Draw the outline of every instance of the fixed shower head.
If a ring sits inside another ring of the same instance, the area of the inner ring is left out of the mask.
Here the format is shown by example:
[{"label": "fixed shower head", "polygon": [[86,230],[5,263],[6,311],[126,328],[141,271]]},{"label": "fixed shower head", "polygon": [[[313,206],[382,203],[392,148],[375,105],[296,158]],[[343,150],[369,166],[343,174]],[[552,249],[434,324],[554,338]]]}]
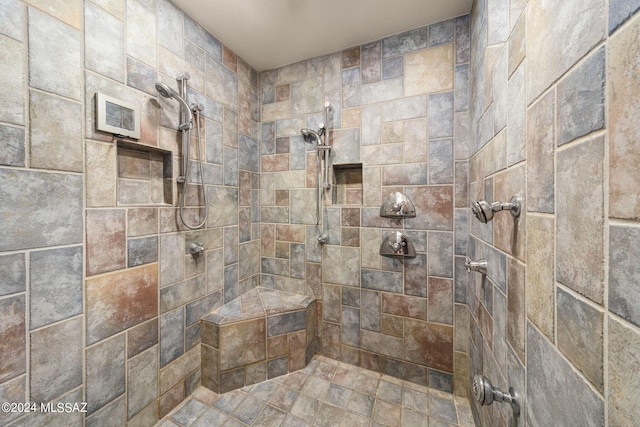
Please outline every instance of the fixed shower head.
[{"label": "fixed shower head", "polygon": [[494,202],[490,204],[484,200],[473,200],[471,209],[475,217],[482,223],[486,223],[492,220],[495,212],[509,209],[513,217],[518,217],[521,209],[521,199],[514,195],[510,200],[510,202]]},{"label": "fixed shower head", "polygon": [[191,109],[187,102],[174,90],[166,84],[159,82],[158,81],[155,85],[157,92],[164,97],[170,99],[172,98],[177,100],[185,109],[185,111],[190,111]]},{"label": "fixed shower head", "polygon": [[486,223],[492,220],[494,213],[492,207],[487,201],[483,200],[478,201],[474,200],[472,203],[472,211],[476,218],[482,223]]}]

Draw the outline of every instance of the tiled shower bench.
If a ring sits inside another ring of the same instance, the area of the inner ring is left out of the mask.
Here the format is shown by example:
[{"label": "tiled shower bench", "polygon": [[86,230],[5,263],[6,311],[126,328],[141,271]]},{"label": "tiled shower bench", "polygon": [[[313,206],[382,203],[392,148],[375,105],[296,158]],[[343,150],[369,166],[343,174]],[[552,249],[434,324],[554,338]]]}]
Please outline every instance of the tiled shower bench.
[{"label": "tiled shower bench", "polygon": [[316,310],[314,299],[306,296],[266,288],[258,287],[227,303],[201,318],[202,357],[202,385],[217,393],[223,393],[295,371],[304,368],[313,356],[315,344]]}]

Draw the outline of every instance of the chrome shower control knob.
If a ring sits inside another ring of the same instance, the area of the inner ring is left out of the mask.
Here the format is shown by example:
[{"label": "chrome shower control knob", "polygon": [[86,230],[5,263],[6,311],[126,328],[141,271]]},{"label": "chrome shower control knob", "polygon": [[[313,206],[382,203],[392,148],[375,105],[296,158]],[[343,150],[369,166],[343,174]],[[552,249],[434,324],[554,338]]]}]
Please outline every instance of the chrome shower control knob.
[{"label": "chrome shower control knob", "polygon": [[189,252],[192,256],[197,257],[198,257],[204,253],[205,249],[204,245],[198,242],[194,242],[189,245]]}]

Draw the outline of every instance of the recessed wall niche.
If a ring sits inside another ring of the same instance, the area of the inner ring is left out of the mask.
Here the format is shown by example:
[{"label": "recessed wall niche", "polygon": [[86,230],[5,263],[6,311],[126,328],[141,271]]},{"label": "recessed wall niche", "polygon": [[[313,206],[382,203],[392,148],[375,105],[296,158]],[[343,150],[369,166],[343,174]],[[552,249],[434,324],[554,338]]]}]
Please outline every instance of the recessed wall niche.
[{"label": "recessed wall niche", "polygon": [[126,141],[117,141],[117,202],[119,206],[147,206],[152,205],[166,206],[172,204],[172,157],[171,152]]},{"label": "recessed wall niche", "polygon": [[363,201],[363,189],[362,168],[362,164],[358,163],[359,164],[339,164],[333,165],[336,191],[333,192],[335,199],[333,200],[333,204],[347,205],[362,205]]}]

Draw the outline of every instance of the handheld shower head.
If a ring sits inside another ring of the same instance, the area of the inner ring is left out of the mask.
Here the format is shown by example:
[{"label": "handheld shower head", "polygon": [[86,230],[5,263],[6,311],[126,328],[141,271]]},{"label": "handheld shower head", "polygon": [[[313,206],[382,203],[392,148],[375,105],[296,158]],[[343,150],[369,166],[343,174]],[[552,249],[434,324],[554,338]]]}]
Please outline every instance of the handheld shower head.
[{"label": "handheld shower head", "polygon": [[166,84],[159,82],[155,83],[155,87],[159,94],[166,98],[171,99],[176,99],[185,109],[186,112],[191,111],[191,109],[187,102],[174,90]]},{"label": "handheld shower head", "polygon": [[318,144],[321,144],[320,134],[312,129],[304,128],[305,129],[301,129],[301,133],[306,141],[309,142],[313,142],[308,139],[311,135],[315,139]]}]

